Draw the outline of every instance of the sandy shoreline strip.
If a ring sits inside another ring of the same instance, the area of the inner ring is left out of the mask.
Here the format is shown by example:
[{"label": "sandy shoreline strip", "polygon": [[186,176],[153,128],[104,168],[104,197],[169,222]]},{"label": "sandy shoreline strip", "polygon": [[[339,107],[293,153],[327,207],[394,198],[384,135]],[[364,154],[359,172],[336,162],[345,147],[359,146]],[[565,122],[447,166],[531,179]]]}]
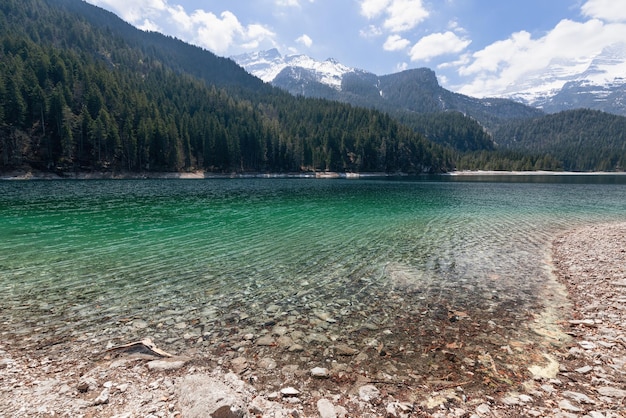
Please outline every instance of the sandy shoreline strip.
[{"label": "sandy shoreline strip", "polygon": [[[264,172],[248,173],[216,173],[199,170],[190,172],[132,172],[94,171],[57,173],[32,170],[16,170],[7,172],[0,172],[0,180],[60,180],[64,179],[81,180],[128,179],[213,179],[236,178],[319,178],[323,179],[342,178],[352,179],[378,177],[394,177],[401,176],[412,177],[421,175],[409,175],[398,173],[370,172],[359,173],[341,172],[314,172],[268,173]],[[460,177],[505,176],[626,176],[626,172],[580,172],[558,171],[545,171],[541,170],[531,171],[460,170],[437,174],[444,176]]]},{"label": "sandy shoreline strip", "polygon": [[514,385],[506,392],[500,390],[465,398],[462,387],[450,387],[440,391],[420,394],[434,401],[419,404],[378,392],[374,384],[364,385],[354,392],[320,390],[298,395],[262,395],[263,391],[241,380],[238,375],[198,360],[186,358],[155,360],[152,356],[140,355],[107,357],[93,347],[88,339],[64,343],[62,355],[56,356],[54,346],[32,353],[0,338],[0,417],[64,416],[81,417],[202,417],[211,406],[209,393],[220,393],[221,402],[229,402],[228,409],[219,408],[223,416],[326,417],[460,417],[475,418],[498,417],[559,417],[626,418],[626,222],[580,227],[563,233],[553,239],[552,260],[556,277],[568,290],[571,309],[564,309],[558,316],[561,329],[573,338],[564,345],[554,345],[548,354],[558,363],[553,376],[535,376],[522,385]]}]

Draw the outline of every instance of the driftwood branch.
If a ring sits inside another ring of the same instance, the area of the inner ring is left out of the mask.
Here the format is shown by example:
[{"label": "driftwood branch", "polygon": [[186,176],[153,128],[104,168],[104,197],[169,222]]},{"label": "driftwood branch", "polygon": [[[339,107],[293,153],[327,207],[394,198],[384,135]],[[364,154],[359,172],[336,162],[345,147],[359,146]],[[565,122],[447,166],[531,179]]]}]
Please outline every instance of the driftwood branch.
[{"label": "driftwood branch", "polygon": [[113,347],[106,350],[106,352],[119,351],[129,350],[133,350],[137,349],[147,351],[154,355],[162,357],[173,357],[173,355],[162,350],[158,348],[150,338],[146,338],[139,341],[137,341]]}]

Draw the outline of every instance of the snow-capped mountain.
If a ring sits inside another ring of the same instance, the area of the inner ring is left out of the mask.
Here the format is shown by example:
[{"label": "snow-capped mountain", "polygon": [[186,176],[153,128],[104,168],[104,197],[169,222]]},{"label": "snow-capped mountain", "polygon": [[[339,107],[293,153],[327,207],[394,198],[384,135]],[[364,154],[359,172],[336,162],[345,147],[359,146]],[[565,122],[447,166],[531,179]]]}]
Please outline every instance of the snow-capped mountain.
[{"label": "snow-capped mountain", "polygon": [[[626,116],[626,42],[607,47],[591,60],[587,59],[574,61],[553,60],[548,69],[527,77],[525,82],[514,84],[500,96],[551,113],[578,108],[589,108]],[[317,61],[305,55],[282,56],[276,49],[230,57],[250,73],[267,82],[295,94],[347,101],[360,105],[369,104],[355,98],[367,86],[377,89],[376,95],[384,96],[385,93],[380,85],[381,77],[371,73],[346,66],[332,59]],[[361,90],[355,93],[355,81],[360,84]],[[368,91],[369,97],[365,100],[373,100],[373,92]]]},{"label": "snow-capped mountain", "polygon": [[276,48],[271,50],[244,54],[231,57],[231,58],[250,73],[266,82],[270,83],[274,82],[285,69],[296,69],[305,70],[312,79],[324,85],[331,87],[336,90],[340,90],[342,81],[345,74],[357,71],[354,69],[346,66],[330,58],[324,61],[317,61],[305,55],[296,55],[282,56]]},{"label": "snow-capped mountain", "polygon": [[567,61],[553,61],[547,70],[527,77],[527,81],[522,84],[513,84],[503,96],[544,110],[551,113],[574,108],[589,108],[617,114],[626,115],[626,43],[618,43],[606,48],[591,60]]},{"label": "snow-capped mountain", "polygon": [[276,49],[230,57],[250,73],[273,85],[296,95],[342,101],[358,106],[374,108],[387,112],[419,114],[430,114],[439,112],[456,111],[473,118],[486,126],[494,126],[502,120],[540,116],[542,112],[526,105],[507,99],[476,99],[449,91],[439,85],[436,75],[432,70],[425,68],[409,70],[394,74],[380,76],[361,70],[345,66],[332,59],[320,62],[304,55],[282,56]]}]

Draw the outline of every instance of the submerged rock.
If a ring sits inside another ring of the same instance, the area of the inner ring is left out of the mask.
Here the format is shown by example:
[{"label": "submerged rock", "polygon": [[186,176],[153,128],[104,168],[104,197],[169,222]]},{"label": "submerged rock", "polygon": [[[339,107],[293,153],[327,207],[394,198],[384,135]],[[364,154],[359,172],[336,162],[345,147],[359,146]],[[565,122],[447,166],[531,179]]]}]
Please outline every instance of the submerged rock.
[{"label": "submerged rock", "polygon": [[269,334],[258,339],[256,343],[259,346],[271,346],[275,345],[275,340]]},{"label": "submerged rock", "polygon": [[335,345],[335,350],[338,355],[347,356],[353,356],[359,353],[359,350],[355,349],[351,347],[346,344],[340,344],[336,346]]}]

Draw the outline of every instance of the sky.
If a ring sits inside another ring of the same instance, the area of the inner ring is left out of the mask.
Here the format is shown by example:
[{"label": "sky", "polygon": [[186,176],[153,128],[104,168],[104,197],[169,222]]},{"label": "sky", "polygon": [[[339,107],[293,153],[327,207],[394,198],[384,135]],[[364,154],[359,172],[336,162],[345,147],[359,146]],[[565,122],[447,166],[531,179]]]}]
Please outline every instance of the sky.
[{"label": "sky", "polygon": [[535,77],[551,64],[578,65],[587,61],[607,47],[618,42],[626,42],[626,0],[294,0],[86,0],[90,3],[111,11],[140,29],[160,32],[201,47],[223,57],[276,48],[284,55],[305,54],[317,60],[332,58],[345,65],[383,75],[414,68],[428,67],[435,71],[441,84],[448,89],[476,97],[497,96],[529,77]]}]

